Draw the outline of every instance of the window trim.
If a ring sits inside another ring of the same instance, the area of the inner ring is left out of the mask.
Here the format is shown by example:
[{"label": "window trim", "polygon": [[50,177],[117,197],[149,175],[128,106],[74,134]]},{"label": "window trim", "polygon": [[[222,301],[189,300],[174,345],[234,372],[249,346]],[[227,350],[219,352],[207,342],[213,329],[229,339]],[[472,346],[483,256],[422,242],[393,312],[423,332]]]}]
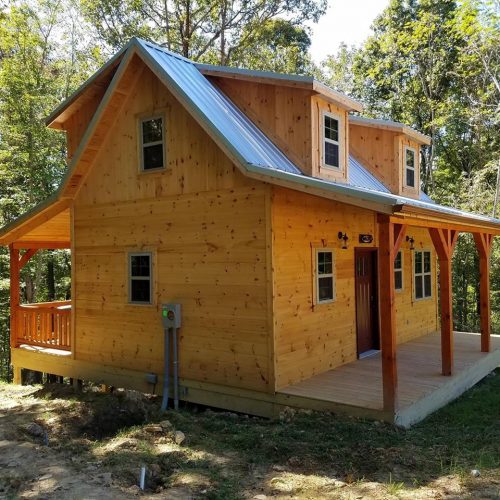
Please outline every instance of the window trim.
[{"label": "window trim", "polygon": [[[138,125],[137,127],[138,131],[139,153],[139,172],[142,174],[153,172],[160,172],[166,170],[167,166],[166,143],[166,136],[165,113],[159,113],[152,115],[146,115],[138,116],[137,121]],[[157,145],[162,143],[163,161],[163,166],[155,168],[147,169],[144,168],[144,147]],[[156,119],[162,119],[162,141],[154,141],[150,143],[143,143],[143,123],[149,121]]]},{"label": "window trim", "polygon": [[[128,286],[128,303],[132,305],[139,305],[146,306],[153,305],[153,253],[149,251],[134,251],[132,252],[128,252],[127,257],[128,261],[127,264],[128,274],[127,272]],[[134,280],[139,281],[144,281],[149,280],[150,299],[149,302],[143,301],[132,301],[132,283]],[[132,277],[132,258],[138,256],[149,256],[149,277]]]},{"label": "window trim", "polygon": [[[417,178],[418,161],[417,156],[417,152],[415,148],[407,145],[404,146],[403,154],[404,176],[404,186],[410,189],[417,190],[418,179]],[[412,151],[414,156],[414,167],[412,168],[408,166],[407,161],[407,151]],[[412,186],[407,183],[407,170],[413,170],[414,178],[414,185]]]},{"label": "window trim", "polygon": [[[321,139],[322,143],[321,146],[321,160],[320,164],[322,168],[330,169],[331,170],[340,172],[344,170],[344,155],[343,157],[344,148],[342,143],[343,131],[343,124],[341,114],[333,113],[329,111],[323,110],[321,116]],[[326,154],[325,147],[325,142],[338,145],[339,149],[339,163],[338,167],[326,164],[325,159]],[[325,117],[329,117],[335,119],[338,123],[338,141],[334,141],[325,137]]]},{"label": "window trim", "polygon": [[394,262],[394,275],[395,277],[397,271],[401,273],[401,288],[396,288],[396,281],[394,277],[394,286],[395,292],[403,292],[404,290],[404,254],[402,249],[400,249],[396,255],[395,262],[398,254],[401,254],[401,267],[397,269]]},{"label": "window trim", "polygon": [[[315,305],[320,305],[327,304],[335,302],[336,298],[336,284],[335,261],[335,254],[334,249],[327,247],[314,248],[314,295],[315,293],[314,302]],[[332,277],[332,298],[324,300],[319,300],[319,280],[320,276],[321,278]],[[331,253],[332,257],[332,273],[323,274],[319,275],[318,257],[319,253],[325,253],[327,252]]]},{"label": "window trim", "polygon": [[[433,254],[431,249],[427,248],[424,248],[419,250],[415,249],[413,252],[413,264],[412,262],[413,270],[413,300],[418,301],[433,299],[434,295],[434,288],[433,277],[434,273]],[[422,286],[423,296],[419,298],[416,297],[416,276],[422,276]],[[415,273],[416,254],[418,253],[422,253],[422,273]],[[425,275],[429,275],[431,279],[431,294],[427,296],[425,294]],[[430,272],[424,272],[424,253],[428,252],[430,255]]]}]

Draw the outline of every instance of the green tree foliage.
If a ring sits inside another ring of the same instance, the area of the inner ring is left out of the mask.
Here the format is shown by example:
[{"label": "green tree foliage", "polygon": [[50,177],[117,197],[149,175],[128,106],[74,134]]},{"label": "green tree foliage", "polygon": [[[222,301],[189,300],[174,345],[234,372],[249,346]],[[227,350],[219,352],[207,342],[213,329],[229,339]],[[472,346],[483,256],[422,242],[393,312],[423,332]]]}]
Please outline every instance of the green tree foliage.
[{"label": "green tree foliage", "polygon": [[303,27],[306,21],[316,21],[326,10],[326,0],[245,0],[241,1],[223,0],[133,0],[122,1],[114,0],[82,0],[82,8],[87,19],[94,27],[100,39],[114,50],[123,46],[133,35],[151,40],[194,60],[227,65],[255,64],[259,58],[258,67],[286,69],[291,65],[291,60],[297,60],[298,66],[290,68],[297,72],[303,68],[309,44],[309,39]]},{"label": "green tree foliage", "polygon": [[[333,87],[350,93],[366,104],[365,113],[406,123],[431,136],[432,146],[424,148],[421,160],[423,187],[437,202],[492,216],[497,177],[500,161],[500,83],[500,3],[475,0],[459,2],[452,0],[392,0],[389,6],[373,23],[374,32],[360,49],[342,46],[337,53],[327,58],[322,68],[326,78]],[[479,281],[477,256],[473,239],[462,234],[455,252],[453,285],[456,327],[463,330],[477,330],[479,326],[478,306],[479,296]],[[496,246],[493,253],[491,283],[494,327],[500,329],[499,291],[500,287],[499,250]]]}]

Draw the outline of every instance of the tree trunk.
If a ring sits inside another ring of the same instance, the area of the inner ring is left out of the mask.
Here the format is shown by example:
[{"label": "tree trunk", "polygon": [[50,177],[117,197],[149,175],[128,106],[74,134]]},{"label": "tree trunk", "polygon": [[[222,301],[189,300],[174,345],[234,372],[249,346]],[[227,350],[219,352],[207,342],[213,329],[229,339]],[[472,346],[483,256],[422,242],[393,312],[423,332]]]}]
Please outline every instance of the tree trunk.
[{"label": "tree trunk", "polygon": [[52,252],[49,253],[47,264],[47,301],[51,302],[55,301],[55,295],[56,297],[55,288],[54,264],[54,256]]}]

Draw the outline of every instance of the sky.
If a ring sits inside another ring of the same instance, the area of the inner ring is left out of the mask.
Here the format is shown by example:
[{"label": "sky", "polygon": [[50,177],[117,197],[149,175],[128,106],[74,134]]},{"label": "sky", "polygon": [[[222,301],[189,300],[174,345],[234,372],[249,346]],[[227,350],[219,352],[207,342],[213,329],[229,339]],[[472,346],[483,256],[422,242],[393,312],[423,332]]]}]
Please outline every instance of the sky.
[{"label": "sky", "polygon": [[318,23],[311,26],[312,30],[312,37],[311,52],[314,62],[319,63],[328,55],[336,52],[341,42],[345,42],[348,45],[360,45],[371,33],[370,27],[373,21],[384,9],[389,4],[389,0],[329,0],[327,13],[322,17]]}]

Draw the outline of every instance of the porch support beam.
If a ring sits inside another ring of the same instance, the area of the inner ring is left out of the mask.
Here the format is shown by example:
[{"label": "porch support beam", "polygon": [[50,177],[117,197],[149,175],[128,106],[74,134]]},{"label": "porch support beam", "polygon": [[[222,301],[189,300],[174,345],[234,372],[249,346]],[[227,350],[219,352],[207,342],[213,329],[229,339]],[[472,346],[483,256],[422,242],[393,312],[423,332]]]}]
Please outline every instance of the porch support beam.
[{"label": "porch support beam", "polygon": [[490,295],[490,259],[493,240],[493,234],[475,233],[473,235],[475,241],[479,256],[480,290],[480,317],[481,339],[481,352],[490,352],[491,318]]},{"label": "porch support beam", "polygon": [[380,324],[382,360],[383,400],[384,410],[394,415],[397,407],[397,371],[396,350],[397,340],[396,336],[395,295],[394,272],[394,261],[406,231],[406,226],[391,223],[388,216],[379,215],[379,275],[380,297]]},{"label": "porch support beam", "polygon": [[72,244],[68,241],[19,241],[12,244],[15,249],[70,249]]},{"label": "porch support beam", "polygon": [[19,261],[19,269],[22,269],[36,253],[37,253],[38,249],[28,249],[22,256]]},{"label": "porch support beam", "polygon": [[12,348],[16,347],[18,330],[17,323],[17,312],[20,302],[20,273],[19,250],[10,245],[9,247],[10,253],[10,344]]},{"label": "porch support beam", "polygon": [[429,228],[429,232],[439,260],[440,278],[440,294],[441,316],[441,344],[442,366],[442,374],[448,376],[452,374],[453,370],[453,323],[452,300],[452,279],[451,264],[453,252],[458,238],[459,232],[455,230],[445,229]]}]

